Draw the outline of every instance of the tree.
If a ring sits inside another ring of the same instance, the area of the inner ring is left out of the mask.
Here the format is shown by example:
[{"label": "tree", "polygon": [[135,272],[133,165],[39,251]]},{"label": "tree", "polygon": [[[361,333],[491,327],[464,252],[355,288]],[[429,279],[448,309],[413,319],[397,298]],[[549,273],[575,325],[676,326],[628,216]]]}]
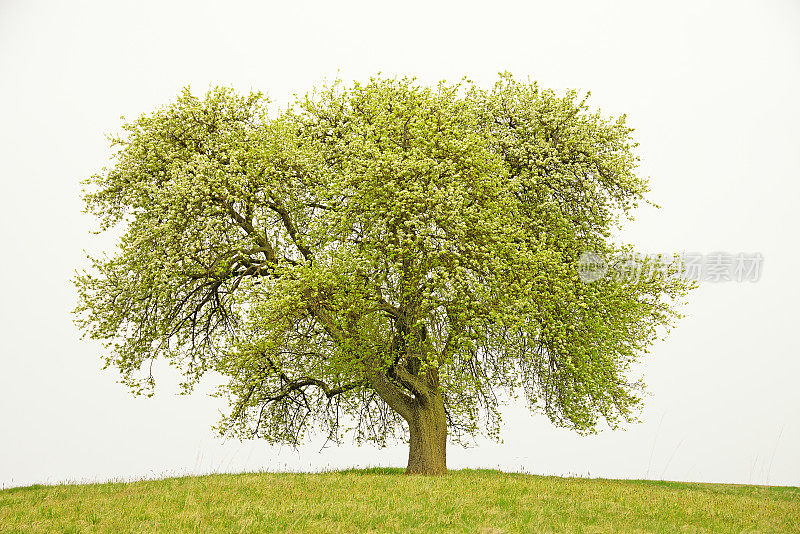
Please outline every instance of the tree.
[{"label": "tree", "polygon": [[676,302],[690,287],[667,269],[647,279],[625,281],[610,277],[584,284],[575,266],[582,252],[591,251],[609,257],[631,249],[613,243],[612,233],[648,191],[645,180],[636,175],[635,144],[623,117],[612,120],[591,112],[574,90],[562,96],[505,75],[488,91],[467,82],[424,87],[412,79],[371,78],[368,83],[325,87],[271,117],[262,94],[241,95],[216,87],[200,100],[186,89],[173,104],[126,124],[115,145],[115,166],[87,179],[86,210],[98,217],[101,232],[116,228],[122,234],[113,256],[91,260],[92,267],[75,278],[79,296],[77,324],[91,337],[105,342],[105,365],[117,368],[134,393],[153,394],[152,361],[163,356],[183,372],[187,391],[208,371],[219,373],[228,381],[218,392],[229,399],[230,410],[217,427],[224,434],[298,444],[309,429],[318,428],[338,442],[350,430],[356,439],[383,443],[401,432],[410,442],[408,473],[446,473],[446,444],[481,432],[496,437],[500,422],[498,392],[523,393],[532,409],[544,411],[555,424],[591,433],[603,419],[612,427],[635,418],[642,382],[631,378],[630,366],[677,316]]}]

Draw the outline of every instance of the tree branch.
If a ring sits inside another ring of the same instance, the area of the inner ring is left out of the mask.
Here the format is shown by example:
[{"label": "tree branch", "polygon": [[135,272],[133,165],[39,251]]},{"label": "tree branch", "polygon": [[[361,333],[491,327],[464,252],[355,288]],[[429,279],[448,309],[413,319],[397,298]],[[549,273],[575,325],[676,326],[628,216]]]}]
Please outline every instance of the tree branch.
[{"label": "tree branch", "polygon": [[279,215],[292,241],[306,260],[312,260],[312,255],[311,250],[300,241],[297,229],[294,224],[289,213],[286,209],[282,202],[278,197],[271,193],[270,196],[273,202],[268,203],[269,207]]}]

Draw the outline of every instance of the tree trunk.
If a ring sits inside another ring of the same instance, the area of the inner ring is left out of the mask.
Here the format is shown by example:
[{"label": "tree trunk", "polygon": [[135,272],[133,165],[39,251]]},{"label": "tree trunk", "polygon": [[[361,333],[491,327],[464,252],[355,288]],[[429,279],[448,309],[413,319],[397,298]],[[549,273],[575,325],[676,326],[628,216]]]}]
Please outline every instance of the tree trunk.
[{"label": "tree trunk", "polygon": [[442,395],[437,392],[426,398],[415,400],[411,410],[411,416],[408,421],[410,434],[410,443],[408,463],[406,473],[412,474],[438,475],[447,473],[446,460],[447,428],[447,422]]}]

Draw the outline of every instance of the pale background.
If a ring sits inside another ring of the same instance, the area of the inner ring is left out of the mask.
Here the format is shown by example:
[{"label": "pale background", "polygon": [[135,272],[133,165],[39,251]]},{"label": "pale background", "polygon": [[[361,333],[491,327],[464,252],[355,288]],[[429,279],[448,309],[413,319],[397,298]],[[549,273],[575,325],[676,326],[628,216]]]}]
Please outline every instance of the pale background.
[{"label": "pale background", "polygon": [[317,470],[346,466],[405,465],[407,448],[323,447],[319,439],[298,451],[256,443],[222,442],[209,430],[223,405],[203,395],[176,397],[176,378],[163,368],[156,398],[131,398],[112,371],[101,371],[97,345],[80,341],[69,312],[76,300],[70,277],[84,263],[82,249],[97,250],[110,244],[89,234],[93,222],[81,212],[79,180],[107,165],[109,152],[104,134],[117,131],[121,115],[132,117],[171,101],[185,83],[202,93],[212,84],[229,84],[241,91],[264,90],[279,104],[332,78],[363,79],[377,72],[418,75],[425,83],[468,76],[487,87],[503,69],[556,89],[591,89],[591,104],[610,114],[627,113],[641,145],[642,173],[652,178],[652,196],[664,209],[643,209],[625,234],[643,252],[760,252],[764,255],[763,275],[758,283],[705,284],[691,296],[687,319],[643,361],[650,392],[639,426],[586,438],[552,427],[543,416],[531,416],[520,406],[507,407],[504,443],[481,442],[471,449],[449,448],[449,467],[494,467],[544,474],[800,485],[800,400],[798,347],[798,161],[800,105],[800,1],[639,2],[279,2],[41,2],[0,0],[0,240],[2,295],[0,318],[0,486],[239,470]]}]

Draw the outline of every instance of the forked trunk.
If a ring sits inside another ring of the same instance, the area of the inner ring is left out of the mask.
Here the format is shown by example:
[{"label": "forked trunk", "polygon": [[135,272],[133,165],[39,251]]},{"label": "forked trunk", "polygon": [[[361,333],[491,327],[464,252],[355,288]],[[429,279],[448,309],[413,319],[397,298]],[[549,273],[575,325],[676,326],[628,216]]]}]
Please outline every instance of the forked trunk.
[{"label": "forked trunk", "polygon": [[412,418],[408,421],[410,434],[410,443],[408,463],[406,473],[411,474],[438,475],[447,473],[446,461],[447,421],[442,396],[438,393],[432,395],[423,401],[416,401],[411,411]]}]

